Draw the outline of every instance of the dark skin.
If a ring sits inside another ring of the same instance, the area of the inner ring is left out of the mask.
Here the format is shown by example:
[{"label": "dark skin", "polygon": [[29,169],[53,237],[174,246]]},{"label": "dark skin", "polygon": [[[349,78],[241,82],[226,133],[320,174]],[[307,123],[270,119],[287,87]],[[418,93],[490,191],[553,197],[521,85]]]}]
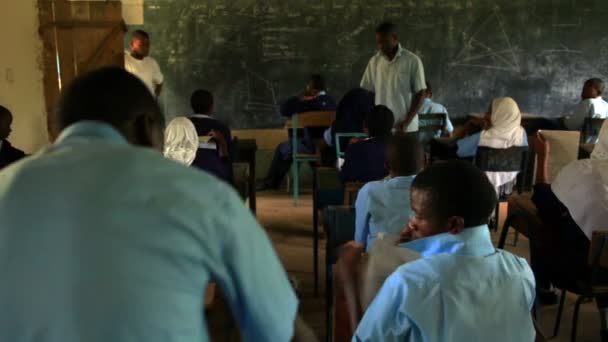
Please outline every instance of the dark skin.
[{"label": "dark skin", "polygon": [[[143,36],[135,35],[131,38],[130,45],[130,49],[132,57],[138,60],[142,60],[149,55],[150,47],[150,42],[149,38]],[[155,89],[155,93],[158,98],[162,90],[162,84],[158,84]]]},{"label": "dark skin", "polygon": [[590,99],[592,98],[596,98],[602,94],[593,86],[592,82],[586,82],[584,85],[581,95],[582,100]]},{"label": "dark skin", "polygon": [[319,96],[319,90],[315,88],[314,82],[310,81],[309,81],[306,86],[304,93],[301,99],[305,101],[311,100]]},{"label": "dark skin", "polygon": [[0,140],[4,140],[8,138],[10,135],[12,131],[11,127],[13,119],[12,114],[8,112],[0,112]]},{"label": "dark skin", "polygon": [[472,117],[463,125],[455,128],[452,134],[451,138],[457,140],[478,132],[482,130],[487,130],[492,127],[491,116],[492,109],[490,105],[490,107],[483,117],[478,118],[476,117]]},{"label": "dark skin", "polygon": [[[465,223],[463,218],[459,216],[454,216],[446,218],[440,218],[433,212],[432,201],[427,191],[412,189],[411,194],[411,208],[414,214],[412,216],[406,227],[400,234],[400,239],[399,243],[401,243],[445,233],[458,234],[465,229]],[[348,297],[351,317],[351,326],[357,327],[363,315],[362,306],[358,295],[361,278],[360,272],[361,270],[362,254],[364,250],[363,246],[357,241],[351,241],[344,246],[338,263],[340,264],[339,270],[341,279]]]},{"label": "dark skin", "polygon": [[[377,32],[376,37],[376,41],[379,49],[387,58],[390,62],[394,59],[399,49],[399,41],[396,33],[382,34]],[[408,127],[419,111],[424,101],[425,91],[421,89],[414,97],[411,105],[403,120],[396,122],[395,127],[398,131],[404,131],[406,127]]]}]

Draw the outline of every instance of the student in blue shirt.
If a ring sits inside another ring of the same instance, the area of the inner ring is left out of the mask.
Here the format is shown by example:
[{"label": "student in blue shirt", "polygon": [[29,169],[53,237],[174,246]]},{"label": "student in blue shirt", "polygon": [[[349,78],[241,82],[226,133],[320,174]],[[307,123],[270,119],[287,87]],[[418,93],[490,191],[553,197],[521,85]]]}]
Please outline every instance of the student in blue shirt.
[{"label": "student in blue shirt", "polygon": [[100,69],[78,77],[63,91],[51,130],[59,136],[55,142],[32,157],[13,164],[0,173],[0,267],[2,274],[0,287],[0,341],[22,342],[37,341],[44,342],[209,341],[202,298],[209,281],[216,282],[227,300],[245,341],[289,341],[293,338],[298,301],[281,264],[266,234],[230,186],[209,175],[164,158],[162,154],[164,121],[156,101],[143,83],[123,69],[114,67]]},{"label": "student in blue shirt", "polygon": [[[326,89],[325,82],[322,76],[317,74],[313,74],[307,85],[303,95],[289,98],[281,105],[280,112],[282,116],[289,117],[299,113],[314,111],[334,111],[336,108],[336,104],[332,97],[326,93]],[[289,171],[292,164],[292,142],[289,140],[279,144],[276,149],[266,177],[257,186],[257,191],[274,190],[278,189],[284,177]],[[315,151],[313,136],[317,135],[321,136],[322,132],[317,132],[312,128],[305,128],[303,137],[298,146],[298,153],[314,153]]]},{"label": "student in blue shirt", "polygon": [[386,106],[378,105],[366,116],[365,123],[365,132],[369,137],[365,139],[352,139],[352,143],[345,150],[344,162],[340,172],[340,177],[344,183],[359,181],[365,182],[382,179],[387,176],[386,161],[385,153],[387,140],[391,137],[394,118],[392,111]]},{"label": "student in blue shirt", "polygon": [[415,176],[422,167],[422,149],[416,135],[410,134],[393,136],[389,141],[386,152],[389,175],[389,179],[369,182],[359,191],[356,202],[356,221],[355,240],[361,245],[362,249],[369,250],[379,233],[399,234],[411,216],[410,203],[410,188]]},{"label": "student in blue shirt", "polygon": [[353,341],[534,341],[535,335],[531,311],[535,297],[535,282],[533,273],[525,259],[494,248],[487,223],[495,207],[497,199],[494,188],[483,172],[465,161],[450,161],[436,164],[418,174],[412,184],[411,197],[412,217],[402,235],[404,242],[401,246],[419,252],[422,258],[402,265],[386,280],[380,291],[366,311],[353,336]]},{"label": "student in blue shirt", "polygon": [[441,136],[444,131],[449,136],[455,130],[449,116],[448,112],[445,106],[442,105],[433,101],[433,93],[432,86],[428,80],[426,83],[426,88],[424,91],[424,100],[422,105],[419,110],[418,115],[432,114],[445,114],[446,122],[443,131],[437,136]]}]

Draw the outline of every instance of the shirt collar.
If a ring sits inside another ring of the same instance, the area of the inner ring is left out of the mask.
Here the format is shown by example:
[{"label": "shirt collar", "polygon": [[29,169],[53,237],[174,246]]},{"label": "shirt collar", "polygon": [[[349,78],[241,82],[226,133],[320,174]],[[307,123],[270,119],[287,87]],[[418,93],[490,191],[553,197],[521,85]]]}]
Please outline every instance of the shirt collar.
[{"label": "shirt collar", "polygon": [[[395,61],[398,57],[402,56],[405,50],[399,42],[397,52],[394,58],[389,62],[391,62]],[[389,58],[381,52],[383,51],[378,51],[377,54],[377,56],[383,57],[387,59]]]},{"label": "shirt collar", "polygon": [[394,183],[411,182],[415,177],[415,175],[411,175],[409,176],[400,176],[389,178],[387,181],[390,183]]},{"label": "shirt collar", "polygon": [[71,125],[64,129],[56,140],[55,144],[61,144],[72,141],[81,140],[89,141],[90,140],[101,140],[119,144],[128,144],[127,140],[120,132],[110,125],[99,121],[81,121]]},{"label": "shirt collar", "polygon": [[442,253],[481,257],[495,253],[495,249],[492,243],[488,226],[485,225],[467,228],[458,234],[444,233],[404,243],[399,246],[414,250],[420,253],[424,257]]},{"label": "shirt collar", "polygon": [[323,96],[327,95],[327,92],[325,91],[319,91],[316,97]]}]

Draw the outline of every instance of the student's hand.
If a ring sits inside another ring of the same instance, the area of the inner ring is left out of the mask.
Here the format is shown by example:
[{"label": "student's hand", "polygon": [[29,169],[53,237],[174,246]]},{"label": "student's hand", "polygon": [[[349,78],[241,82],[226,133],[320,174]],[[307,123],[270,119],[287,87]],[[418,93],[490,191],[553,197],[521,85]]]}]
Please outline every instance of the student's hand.
[{"label": "student's hand", "polygon": [[364,251],[364,247],[360,242],[356,241],[350,241],[344,245],[341,249],[340,254],[340,261],[343,266],[345,270],[352,274],[357,272],[359,264],[360,264],[362,255]]},{"label": "student's hand", "polygon": [[535,136],[532,140],[534,150],[539,158],[546,159],[546,158],[549,154],[550,150],[550,144],[548,140],[543,136],[542,132],[538,131]]},{"label": "student's hand", "polygon": [[354,144],[359,142],[363,140],[362,138],[357,137],[353,137],[349,140],[349,144],[348,142],[349,146],[350,144]]},{"label": "student's hand", "polygon": [[400,238],[398,242],[398,244],[405,243],[414,240],[413,230],[408,224],[400,233]]},{"label": "student's hand", "polygon": [[228,154],[228,150],[226,141],[224,136],[220,131],[216,130],[211,130],[207,135],[212,137],[217,141],[220,157],[226,157]]}]

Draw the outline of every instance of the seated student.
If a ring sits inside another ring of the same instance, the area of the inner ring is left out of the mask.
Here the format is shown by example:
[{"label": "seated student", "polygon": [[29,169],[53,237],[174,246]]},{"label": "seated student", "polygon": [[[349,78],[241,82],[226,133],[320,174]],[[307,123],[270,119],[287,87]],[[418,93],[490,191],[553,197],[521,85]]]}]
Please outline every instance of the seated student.
[{"label": "seated student", "polygon": [[418,174],[412,183],[411,196],[411,206],[414,213],[402,235],[407,242],[400,246],[421,253],[421,258],[402,265],[386,280],[380,291],[366,311],[356,330],[353,341],[534,341],[535,335],[531,312],[535,297],[533,274],[525,259],[494,248],[487,224],[497,202],[496,193],[484,173],[469,163],[462,161],[450,161],[436,164]]},{"label": "seated student", "polygon": [[185,117],[176,117],[169,123],[165,129],[165,134],[164,155],[168,158],[189,166],[190,166],[196,157],[199,144],[199,138],[195,127],[191,120]]},{"label": "seated student", "polygon": [[575,112],[572,116],[567,117],[564,121],[565,126],[570,130],[582,130],[585,118],[608,118],[608,103],[602,97],[603,92],[605,89],[605,84],[600,78],[593,78],[585,81],[581,95],[582,100],[578,106]]},{"label": "seated student", "polygon": [[370,136],[365,139],[353,139],[354,143],[352,143],[346,147],[344,161],[340,172],[340,176],[343,182],[348,182],[361,181],[365,182],[382,179],[387,176],[388,172],[386,168],[386,159],[385,155],[386,143],[392,133],[392,128],[394,124],[394,117],[392,111],[385,106],[379,105],[374,107],[373,111],[366,117],[365,124],[365,132]]},{"label": "seated student", "polygon": [[318,74],[313,74],[306,86],[305,90],[301,96],[294,96],[287,99],[280,107],[280,114],[285,117],[290,117],[298,113],[313,111],[332,111],[336,109],[336,104],[334,99],[327,92],[324,78]]},{"label": "seated student", "polygon": [[11,127],[13,119],[12,113],[6,108],[0,105],[0,169],[1,169],[22,158],[26,156],[24,152],[12,146],[7,139],[12,131]]},{"label": "seated student", "polygon": [[446,123],[444,127],[444,131],[450,136],[454,129],[447,110],[443,105],[432,101],[433,93],[431,84],[427,80],[426,85],[426,90],[424,90],[424,101],[417,115],[434,114],[445,114],[446,118]]},{"label": "seated student", "polygon": [[215,280],[222,290],[246,341],[289,341],[293,337],[298,301],[281,264],[266,234],[232,188],[210,176],[166,159],[162,154],[164,120],[155,99],[141,81],[121,68],[111,67],[80,75],[63,90],[51,131],[59,136],[56,142],[27,160],[0,172],[0,237],[0,266],[2,273],[0,284],[0,341],[165,341],[209,341],[202,301],[208,281]]},{"label": "seated student", "polygon": [[411,214],[410,207],[410,188],[415,176],[422,166],[422,150],[416,135],[412,134],[394,136],[389,141],[386,148],[387,164],[390,179],[369,182],[359,190],[356,202],[356,222],[355,239],[364,250],[369,250],[379,233],[399,234],[402,230],[405,222],[409,220]]},{"label": "seated student", "polygon": [[[528,146],[527,133],[521,125],[521,112],[516,102],[511,97],[501,97],[493,100],[490,110],[483,118],[469,120],[465,126],[456,129],[452,137],[446,144],[444,140],[433,140],[431,147],[431,153],[441,159],[451,159],[455,158],[472,159],[476,154],[478,146],[483,146],[500,149],[516,146]],[[499,193],[510,193],[517,177],[518,172],[487,172],[488,177]]]},{"label": "seated student", "polygon": [[[215,147],[202,144],[192,165],[213,174],[231,184],[233,184],[234,178],[232,166],[232,157],[234,153],[234,147],[230,129],[222,122],[212,117],[214,106],[214,99],[212,93],[206,90],[200,89],[193,92],[191,99],[191,106],[194,113],[189,117],[195,126],[199,137],[212,136],[217,146]],[[217,154],[221,160],[221,165],[216,162]]]},{"label": "seated student", "polygon": [[[364,122],[365,116],[369,114],[373,110],[374,104],[374,99],[371,93],[365,89],[361,88],[356,88],[347,92],[338,104],[336,111],[336,118],[331,127],[324,132],[324,140],[328,146],[334,146],[335,135],[339,133],[362,133],[364,128]],[[348,138],[344,138],[340,145],[346,147],[348,143]]]},{"label": "seated student", "polygon": [[[281,105],[280,112],[282,116],[290,117],[295,114],[312,111],[332,111],[336,109],[336,104],[332,97],[327,94],[324,80],[321,75],[311,75],[310,80],[303,95],[299,97],[292,97],[287,100]],[[284,177],[289,171],[292,164],[292,141],[288,140],[279,144],[275,150],[274,156],[266,177],[257,186],[257,191],[263,191],[271,189],[278,189]],[[298,148],[298,153],[315,153],[315,148],[313,138],[314,133],[308,128],[304,130],[304,136],[300,142]]]},{"label": "seated student", "polygon": [[[541,301],[547,304],[553,303],[558,299],[551,290],[552,284],[561,288],[578,291],[579,281],[589,277],[588,257],[592,232],[596,230],[605,230],[608,217],[608,123],[604,123],[600,132],[599,141],[589,159],[577,160],[564,167],[558,174],[552,184],[548,184],[549,174],[548,157],[551,146],[547,140],[539,133],[534,141],[535,152],[537,153],[538,171],[532,199],[535,205],[542,224],[536,239],[538,243],[532,245],[532,264],[538,284],[537,289]],[[595,299],[602,316],[602,325],[604,341],[608,341],[608,332],[606,322],[606,310],[608,310],[608,296],[603,296]]]}]

